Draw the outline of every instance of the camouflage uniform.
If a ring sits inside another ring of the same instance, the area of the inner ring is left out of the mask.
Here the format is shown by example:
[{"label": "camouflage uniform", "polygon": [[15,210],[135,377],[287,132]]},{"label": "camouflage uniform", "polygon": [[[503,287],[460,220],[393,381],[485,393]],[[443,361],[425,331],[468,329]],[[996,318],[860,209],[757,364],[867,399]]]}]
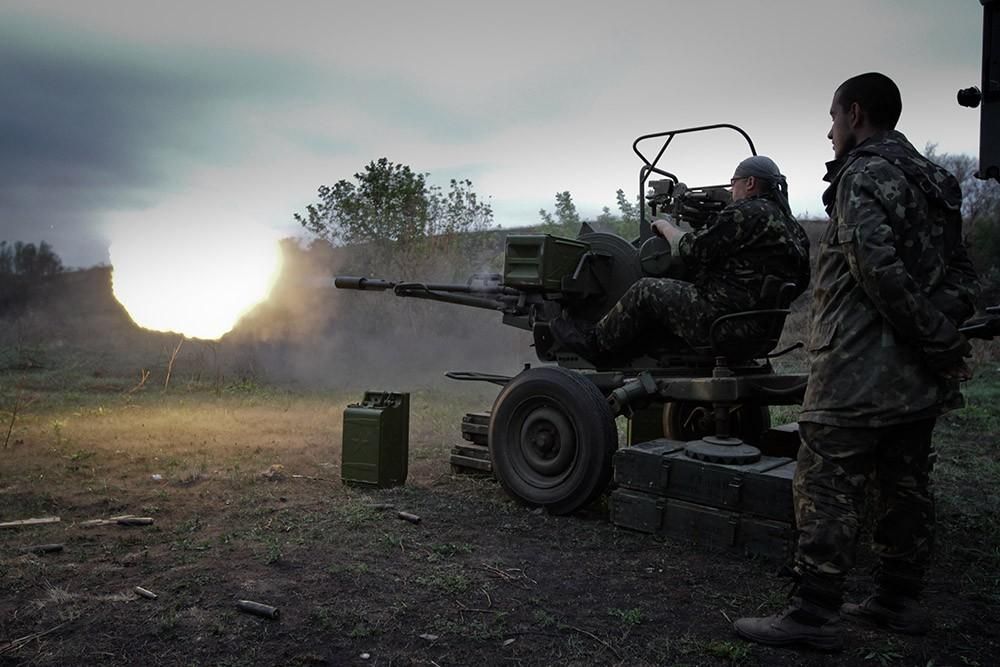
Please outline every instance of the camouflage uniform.
[{"label": "camouflage uniform", "polygon": [[[603,350],[626,350],[637,346],[643,349],[661,346],[678,337],[689,345],[703,345],[707,342],[711,323],[720,316],[733,312],[772,307],[772,304],[761,304],[763,284],[768,275],[797,285],[796,297],[807,287],[809,276],[809,241],[801,226],[781,208],[771,195],[761,195],[734,202],[721,211],[705,228],[682,236],[675,253],[685,259],[687,281],[664,278],[643,278],[632,285],[615,306],[595,327],[597,343]],[[754,335],[755,331],[743,331],[741,335]]]},{"label": "camouflage uniform", "polygon": [[899,132],[889,131],[872,138],[853,149],[843,160],[831,162],[826,180],[831,183],[823,198],[832,219],[820,246],[814,280],[810,342],[811,372],[800,417],[802,440],[794,486],[799,539],[796,567],[803,576],[801,595],[832,608],[839,606],[845,574],[851,568],[868,478],[878,482],[880,505],[874,542],[881,563],[877,584],[885,593],[917,597],[933,540],[934,507],[930,484],[932,455],[931,434],[937,416],[963,403],[956,383],[945,381],[935,372],[960,364],[969,346],[956,327],[972,313],[978,282],[961,240],[961,190],[951,174],[922,157]]}]

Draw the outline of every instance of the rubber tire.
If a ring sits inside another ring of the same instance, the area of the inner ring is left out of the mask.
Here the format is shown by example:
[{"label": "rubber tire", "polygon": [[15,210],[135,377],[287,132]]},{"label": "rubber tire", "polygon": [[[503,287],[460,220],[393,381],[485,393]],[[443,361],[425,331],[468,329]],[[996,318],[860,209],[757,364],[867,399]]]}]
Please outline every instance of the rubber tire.
[{"label": "rubber tire", "polygon": [[[606,398],[597,387],[580,373],[554,366],[527,369],[507,384],[496,399],[491,414],[489,432],[489,449],[495,477],[510,496],[526,505],[546,508],[552,515],[569,514],[589,504],[607,487],[612,475],[612,458],[617,448],[617,429]],[[550,441],[553,432],[559,433],[554,455],[540,451],[538,445],[540,433],[543,447]]]},{"label": "rubber tire", "polygon": [[[707,435],[715,435],[712,404],[708,403],[685,401],[672,401],[664,404],[663,417],[664,438],[681,441],[697,440]],[[764,434],[771,426],[770,414],[767,407],[744,404],[734,413],[731,423],[732,434],[750,444],[756,445],[760,443]],[[693,409],[705,409],[708,417],[704,423],[697,426],[687,423]]]}]

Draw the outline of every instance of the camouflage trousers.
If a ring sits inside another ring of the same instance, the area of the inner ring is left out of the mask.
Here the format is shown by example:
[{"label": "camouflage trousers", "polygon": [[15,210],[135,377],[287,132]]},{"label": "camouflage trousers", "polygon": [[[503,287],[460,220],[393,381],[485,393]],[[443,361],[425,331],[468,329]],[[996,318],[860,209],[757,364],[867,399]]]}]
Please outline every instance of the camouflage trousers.
[{"label": "camouflage trousers", "polygon": [[689,345],[706,345],[711,322],[722,314],[719,308],[703,298],[692,283],[666,278],[647,278],[639,280],[631,286],[617,303],[596,325],[595,332],[598,345],[605,351],[625,351],[635,348],[648,349],[685,343]]},{"label": "camouflage trousers", "polygon": [[935,513],[930,477],[934,459],[931,439],[935,418],[911,423],[878,428],[846,428],[813,423],[800,423],[803,445],[800,449],[793,485],[795,512],[799,533],[796,568],[802,576],[799,593],[829,606],[840,606],[845,577],[855,562],[855,549],[871,481],[876,499],[873,549],[879,561],[875,584],[881,592],[916,597],[922,591],[924,573],[933,547]]}]

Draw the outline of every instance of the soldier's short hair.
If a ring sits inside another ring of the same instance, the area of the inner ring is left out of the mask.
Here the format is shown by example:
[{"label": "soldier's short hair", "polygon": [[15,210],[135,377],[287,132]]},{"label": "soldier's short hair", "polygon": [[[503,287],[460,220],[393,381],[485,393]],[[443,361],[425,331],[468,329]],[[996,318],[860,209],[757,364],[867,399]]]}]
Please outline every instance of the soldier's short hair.
[{"label": "soldier's short hair", "polygon": [[839,86],[834,97],[845,111],[855,102],[864,110],[871,125],[879,129],[894,129],[901,114],[902,106],[900,93],[896,84],[886,75],[874,71],[849,78]]}]

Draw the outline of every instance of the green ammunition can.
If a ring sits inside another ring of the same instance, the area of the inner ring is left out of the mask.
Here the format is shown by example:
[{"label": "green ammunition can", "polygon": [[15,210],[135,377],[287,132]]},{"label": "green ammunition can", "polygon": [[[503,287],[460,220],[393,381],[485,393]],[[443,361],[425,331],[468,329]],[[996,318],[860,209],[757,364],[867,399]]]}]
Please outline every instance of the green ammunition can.
[{"label": "green ammunition can", "polygon": [[572,276],[584,254],[589,251],[590,245],[586,242],[545,234],[547,235],[511,235],[506,238],[504,269],[504,285],[518,289],[556,291],[561,290],[563,277]]},{"label": "green ammunition can", "polygon": [[361,403],[348,405],[344,412],[342,446],[341,478],[343,482],[381,487],[404,485],[407,476],[408,458],[409,393],[369,392],[365,393]]}]

